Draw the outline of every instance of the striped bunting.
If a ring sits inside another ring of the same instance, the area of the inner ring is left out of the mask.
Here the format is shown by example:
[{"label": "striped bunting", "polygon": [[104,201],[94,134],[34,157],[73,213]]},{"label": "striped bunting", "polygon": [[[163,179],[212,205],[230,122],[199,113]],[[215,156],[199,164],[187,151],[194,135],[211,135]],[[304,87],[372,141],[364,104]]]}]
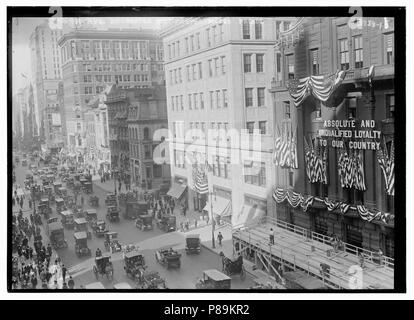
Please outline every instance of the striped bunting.
[{"label": "striped bunting", "polygon": [[281,136],[279,132],[279,134],[275,141],[274,145],[273,160],[274,164],[283,168],[289,168],[296,169],[298,168],[297,147],[297,133],[293,133],[292,124],[289,130],[286,128],[283,132]]},{"label": "striped bunting", "polygon": [[392,141],[391,146],[390,155],[388,156],[386,148],[383,148],[377,151],[377,157],[385,182],[385,186],[387,194],[390,195],[394,196],[394,185],[395,175],[394,170],[395,164],[394,145],[394,141]]},{"label": "striped bunting", "polygon": [[197,164],[193,164],[193,187],[196,192],[200,194],[207,194],[209,190],[208,185],[208,180],[206,172],[208,169],[208,164],[203,165],[199,167]]},{"label": "striped bunting", "polygon": [[323,184],[328,184],[328,158],[327,160],[328,155],[326,146],[321,152],[322,147],[317,149],[311,143],[309,144],[304,136],[305,152],[305,161],[306,171],[309,182],[313,183],[320,182],[325,183]]},{"label": "striped bunting", "polygon": [[342,82],[344,79],[347,71],[339,71],[335,74],[330,76],[312,76],[300,79],[293,79],[288,82],[288,89],[290,94],[294,101],[295,106],[297,107],[310,95],[312,95],[319,100],[325,103]]},{"label": "striped bunting", "polygon": [[365,191],[366,189],[365,180],[364,165],[364,161],[363,157],[362,150],[356,150],[352,153],[348,153],[348,151],[344,149],[339,151],[338,164],[338,173],[340,181],[342,188],[354,188],[358,190]]}]

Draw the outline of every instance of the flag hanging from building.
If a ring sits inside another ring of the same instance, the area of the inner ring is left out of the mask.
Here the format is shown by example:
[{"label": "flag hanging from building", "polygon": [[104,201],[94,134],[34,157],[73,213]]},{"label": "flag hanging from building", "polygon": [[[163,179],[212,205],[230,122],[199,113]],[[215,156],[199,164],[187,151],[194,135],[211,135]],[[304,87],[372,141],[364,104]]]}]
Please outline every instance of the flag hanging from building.
[{"label": "flag hanging from building", "polygon": [[328,163],[327,165],[328,158],[327,147],[319,147],[316,141],[314,146],[311,140],[309,144],[304,136],[305,162],[306,172],[309,182],[313,183],[320,182],[324,184],[328,184]]},{"label": "flag hanging from building", "polygon": [[383,175],[385,182],[385,186],[387,194],[390,195],[394,196],[394,182],[395,178],[394,169],[395,164],[394,155],[394,141],[391,142],[390,154],[388,156],[388,153],[386,147],[381,149],[377,151],[377,157],[379,165],[383,174]]},{"label": "flag hanging from building", "polygon": [[198,165],[197,163],[193,164],[193,186],[195,191],[200,194],[207,194],[209,190],[208,186],[208,182],[207,173],[209,167],[207,162],[203,165]]},{"label": "flag hanging from building", "polygon": [[297,148],[297,130],[293,131],[291,123],[289,128],[288,125],[284,125],[282,134],[280,134],[278,127],[278,135],[275,140],[275,144],[274,148],[273,159],[274,164],[283,168],[298,169]]},{"label": "flag hanging from building", "polygon": [[339,71],[334,74],[330,76],[319,75],[313,76],[308,77],[300,79],[292,79],[288,81],[287,87],[290,94],[294,101],[295,106],[297,107],[310,95],[312,95],[320,101],[325,102],[329,99],[334,91],[340,86],[346,75],[346,71]]},{"label": "flag hanging from building", "polygon": [[365,191],[366,189],[365,180],[364,165],[364,161],[363,157],[362,150],[356,150],[351,153],[344,149],[339,151],[338,164],[338,173],[340,180],[342,188],[354,188],[358,190]]}]

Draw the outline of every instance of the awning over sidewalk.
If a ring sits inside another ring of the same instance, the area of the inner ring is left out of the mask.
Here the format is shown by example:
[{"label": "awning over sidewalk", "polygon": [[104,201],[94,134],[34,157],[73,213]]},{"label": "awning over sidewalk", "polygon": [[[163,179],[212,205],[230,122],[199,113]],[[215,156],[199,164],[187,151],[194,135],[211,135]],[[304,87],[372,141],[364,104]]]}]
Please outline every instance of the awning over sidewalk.
[{"label": "awning over sidewalk", "polygon": [[186,185],[182,185],[175,183],[174,182],[172,186],[166,194],[174,198],[179,199],[183,194],[186,189],[187,186]]},{"label": "awning over sidewalk", "polygon": [[[213,211],[214,215],[218,215],[223,217],[226,216],[230,216],[232,215],[231,204],[230,200],[218,196],[214,197],[213,195]],[[208,211],[210,216],[211,216],[210,212],[211,208],[210,200],[208,200],[203,210]]]},{"label": "awning over sidewalk", "polygon": [[235,213],[232,217],[232,225],[235,229],[236,228],[257,224],[260,220],[265,214],[265,211],[260,208],[261,207],[253,206],[255,207],[245,204],[244,204],[239,214],[235,215]]}]

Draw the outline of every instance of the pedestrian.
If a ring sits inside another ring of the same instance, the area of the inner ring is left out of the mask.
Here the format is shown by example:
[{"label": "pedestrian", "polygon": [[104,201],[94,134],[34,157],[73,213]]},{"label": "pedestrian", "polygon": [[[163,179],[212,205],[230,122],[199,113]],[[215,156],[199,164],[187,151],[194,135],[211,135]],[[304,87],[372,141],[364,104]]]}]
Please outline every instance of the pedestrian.
[{"label": "pedestrian", "polygon": [[69,289],[74,289],[74,285],[75,285],[74,281],[71,276],[69,276],[68,285]]},{"label": "pedestrian", "polygon": [[84,198],[85,197],[81,196],[81,204],[83,208],[84,202]]},{"label": "pedestrian", "polygon": [[68,289],[68,285],[65,283],[67,282],[63,282],[62,287],[62,289]]},{"label": "pedestrian", "polygon": [[194,225],[196,229],[197,227],[198,222],[197,217],[194,222]]},{"label": "pedestrian", "polygon": [[31,278],[32,288],[35,289],[36,289],[38,281],[37,282],[37,278],[34,274]]},{"label": "pedestrian", "polygon": [[222,246],[222,242],[223,236],[221,233],[222,232],[219,232],[217,238],[219,245],[220,246]]},{"label": "pedestrian", "polygon": [[359,256],[359,261],[361,269],[362,267],[363,269],[365,265],[364,261],[365,259],[363,252],[360,252],[358,258]]},{"label": "pedestrian", "polygon": [[29,208],[32,209],[32,200],[29,200]]},{"label": "pedestrian", "polygon": [[272,244],[273,246],[274,242],[274,235],[273,228],[270,228],[269,237],[270,244]]},{"label": "pedestrian", "polygon": [[66,279],[66,274],[67,270],[64,264],[62,266],[62,274],[63,280],[65,283]]}]

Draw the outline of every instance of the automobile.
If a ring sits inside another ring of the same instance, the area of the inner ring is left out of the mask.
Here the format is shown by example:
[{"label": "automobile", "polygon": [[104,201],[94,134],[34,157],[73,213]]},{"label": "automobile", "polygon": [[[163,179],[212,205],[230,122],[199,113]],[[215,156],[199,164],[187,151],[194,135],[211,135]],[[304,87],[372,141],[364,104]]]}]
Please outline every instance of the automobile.
[{"label": "automobile", "polygon": [[105,205],[108,206],[117,206],[117,199],[115,194],[107,194],[105,201]]},{"label": "automobile", "polygon": [[139,215],[136,219],[135,226],[136,224],[136,227],[142,230],[152,230],[153,228],[153,216],[151,215]]},{"label": "automobile", "polygon": [[57,213],[59,214],[63,211],[67,209],[65,203],[64,199],[62,198],[57,198],[55,199],[56,209]]},{"label": "automobile", "polygon": [[99,197],[97,196],[91,195],[89,198],[88,203],[90,206],[95,207],[99,207]]},{"label": "automobile", "polygon": [[50,205],[49,198],[45,197],[42,197],[39,202],[39,205],[45,205],[49,206]]},{"label": "automobile", "polygon": [[113,222],[114,221],[120,221],[119,212],[119,211],[118,207],[114,206],[108,206],[107,211],[106,217],[109,221]]},{"label": "automobile", "polygon": [[97,210],[93,209],[88,209],[84,211],[84,215],[86,219],[89,223],[90,225],[92,221],[97,220]]},{"label": "automobile", "polygon": [[93,193],[93,186],[91,182],[86,181],[82,186],[82,189],[84,193],[89,194]]},{"label": "automobile", "polygon": [[136,219],[138,216],[147,214],[148,206],[148,205],[145,201],[141,201],[137,200],[138,201],[127,201],[125,204],[124,218],[127,219]]},{"label": "automobile", "polygon": [[117,232],[109,231],[105,233],[105,238],[104,245],[107,251],[115,252],[119,252],[122,251],[122,247],[117,238],[118,233]]},{"label": "automobile", "polygon": [[88,223],[86,219],[84,218],[76,218],[78,219],[74,219],[74,230],[75,232],[79,232],[83,231],[86,232],[88,240],[92,238],[92,235],[88,228]]},{"label": "automobile", "polygon": [[112,280],[113,278],[113,272],[114,270],[112,262],[110,261],[111,257],[112,256],[108,253],[102,253],[102,255],[98,257],[95,257],[95,264],[93,267],[93,271],[97,280],[98,280],[100,275],[103,276],[101,277],[106,276],[108,280]]},{"label": "automobile", "polygon": [[87,240],[88,238],[86,232],[82,231],[83,232],[76,232],[74,233],[75,245],[75,252],[78,257],[87,256],[91,256],[91,251],[89,247],[87,245]]},{"label": "automobile", "polygon": [[156,219],[157,227],[162,230],[166,232],[169,232],[176,231],[176,216],[172,215],[171,215],[166,214],[162,215]]},{"label": "automobile", "polygon": [[211,269],[203,271],[203,278],[198,281],[195,285],[196,289],[230,289],[231,287],[231,278],[223,273],[215,269]]},{"label": "automobile", "polygon": [[68,246],[64,236],[64,230],[63,225],[59,222],[53,222],[49,224],[48,225],[48,231],[49,237],[51,244],[54,249],[67,248]]},{"label": "automobile", "polygon": [[201,246],[200,235],[198,234],[191,234],[186,236],[186,246],[185,248],[186,254],[193,253],[200,253],[201,251]]},{"label": "automobile", "polygon": [[105,235],[104,234],[108,232],[108,229],[106,228],[106,224],[104,220],[94,220],[96,221],[92,221],[91,227],[93,231],[97,237],[101,237]]},{"label": "automobile", "polygon": [[161,249],[156,251],[154,255],[157,262],[164,266],[168,269],[172,267],[179,268],[180,268],[181,264],[180,257],[181,259],[181,254],[171,248],[167,249]]},{"label": "automobile", "polygon": [[50,214],[52,213],[52,209],[50,208],[48,204],[44,203],[39,203],[38,207],[37,208],[38,213],[44,215],[45,218],[48,219]]},{"label": "automobile", "polygon": [[74,215],[72,211],[70,210],[64,210],[66,211],[61,211],[61,213],[60,213],[62,217],[61,222],[64,227],[65,225],[65,228],[74,228]]},{"label": "automobile", "polygon": [[137,251],[132,251],[124,254],[124,269],[128,277],[129,277],[134,280],[138,279],[137,278],[145,268],[145,261],[144,256]]},{"label": "automobile", "polygon": [[73,176],[69,176],[71,177],[68,177],[66,183],[66,187],[73,189],[74,187],[74,182],[75,180]]},{"label": "automobile", "polygon": [[144,270],[140,275],[138,283],[139,283],[141,288],[144,289],[167,289],[167,287],[165,279],[161,278],[160,274],[156,271],[150,270]]}]

